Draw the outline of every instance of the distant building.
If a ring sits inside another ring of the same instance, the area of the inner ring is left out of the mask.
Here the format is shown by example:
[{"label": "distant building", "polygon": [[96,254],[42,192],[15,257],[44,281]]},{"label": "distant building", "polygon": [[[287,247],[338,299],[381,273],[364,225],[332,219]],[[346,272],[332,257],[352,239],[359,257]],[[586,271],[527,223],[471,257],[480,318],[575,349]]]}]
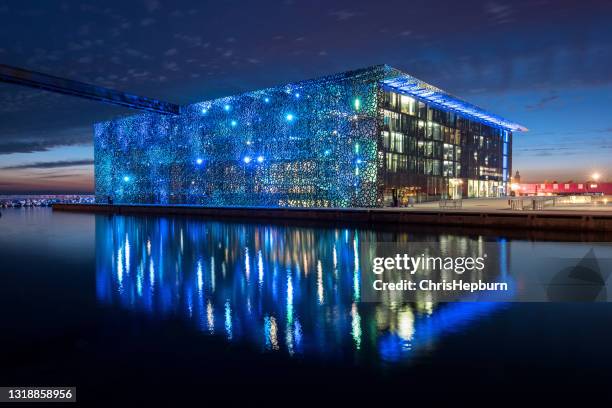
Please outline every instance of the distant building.
[{"label": "distant building", "polygon": [[109,195],[115,202],[207,205],[211,206],[336,207],[377,207],[405,202],[410,196],[419,201],[458,197],[498,197],[508,193],[512,159],[512,133],[525,128],[450,95],[407,74],[385,65],[358,70],[190,105],[182,108],[180,115],[168,116],[150,113],[95,124],[95,168],[96,198],[104,203]]},{"label": "distant building", "polygon": [[513,185],[513,189],[517,194],[524,195],[612,195],[612,182],[589,182],[577,183],[524,183]]}]

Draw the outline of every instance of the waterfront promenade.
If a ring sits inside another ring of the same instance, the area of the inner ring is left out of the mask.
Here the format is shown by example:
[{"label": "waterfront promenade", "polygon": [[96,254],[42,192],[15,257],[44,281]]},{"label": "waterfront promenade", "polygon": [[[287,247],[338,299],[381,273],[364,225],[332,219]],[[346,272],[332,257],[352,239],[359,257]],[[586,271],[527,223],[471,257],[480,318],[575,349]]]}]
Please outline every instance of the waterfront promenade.
[{"label": "waterfront promenade", "polygon": [[[542,210],[547,212],[554,211],[561,211],[573,213],[589,213],[593,212],[600,213],[608,213],[612,214],[612,200],[604,205],[602,200],[589,203],[579,203],[571,204],[564,200],[560,196],[539,197],[525,196],[523,197],[501,198],[482,198],[462,199],[461,209],[471,211],[484,212],[507,211],[511,210],[510,201],[520,202],[527,208],[531,207],[532,200],[541,201],[545,201],[547,205],[543,206]],[[424,210],[440,209],[440,202],[436,201],[415,204],[415,205],[409,209]],[[531,209],[526,209],[521,212],[531,212]],[[554,199],[556,199],[555,204],[551,205]]]},{"label": "waterfront promenade", "polygon": [[470,228],[519,229],[558,231],[593,231],[612,232],[612,210],[594,207],[576,207],[539,210],[509,210],[507,199],[475,200],[463,200],[462,208],[440,208],[438,203],[429,203],[419,204],[409,208],[282,208],[252,207],[205,207],[190,205],[102,204],[57,204],[52,207],[56,211],[72,211],[117,214],[183,215],[222,218],[313,221],[318,222],[343,223],[402,224],[440,225]]}]

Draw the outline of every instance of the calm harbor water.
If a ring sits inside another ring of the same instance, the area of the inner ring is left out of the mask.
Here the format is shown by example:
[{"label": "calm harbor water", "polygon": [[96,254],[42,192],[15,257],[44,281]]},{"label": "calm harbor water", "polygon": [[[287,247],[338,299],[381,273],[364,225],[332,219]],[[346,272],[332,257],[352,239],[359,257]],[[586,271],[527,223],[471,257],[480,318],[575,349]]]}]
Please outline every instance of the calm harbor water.
[{"label": "calm harbor water", "polygon": [[[0,218],[1,299],[4,327],[2,338],[3,384],[77,384],[88,399],[98,386],[113,385],[121,395],[130,397],[124,387],[126,380],[134,390],[150,390],[158,385],[206,388],[207,398],[229,397],[214,385],[260,389],[260,382],[282,384],[293,379],[304,384],[326,385],[340,391],[376,381],[388,387],[409,381],[423,390],[443,380],[447,386],[463,387],[473,381],[497,388],[510,381],[538,376],[541,388],[556,387],[564,381],[575,388],[606,382],[612,358],[611,304],[478,302],[438,303],[429,301],[368,303],[361,299],[362,275],[368,264],[368,247],[377,242],[430,242],[442,248],[459,246],[467,251],[492,244],[499,250],[493,256],[501,274],[521,263],[520,255],[537,243],[517,238],[425,232],[414,227],[389,230],[360,227],[308,226],[220,221],[188,218],[117,216],[60,213],[45,209],[9,209]],[[586,252],[591,244],[576,242],[562,247],[563,251]],[[544,251],[555,252],[556,243],[539,243]]]}]

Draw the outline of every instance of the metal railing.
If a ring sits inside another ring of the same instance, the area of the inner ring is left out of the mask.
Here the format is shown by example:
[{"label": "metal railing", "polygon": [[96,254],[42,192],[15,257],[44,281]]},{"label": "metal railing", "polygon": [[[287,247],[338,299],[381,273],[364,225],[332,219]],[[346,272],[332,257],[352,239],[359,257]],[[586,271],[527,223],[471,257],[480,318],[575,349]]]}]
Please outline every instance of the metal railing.
[{"label": "metal railing", "polygon": [[558,197],[538,197],[529,196],[525,197],[517,197],[508,199],[509,203],[512,210],[542,210],[546,207],[550,207],[555,206],[555,202]]},{"label": "metal railing", "polygon": [[462,208],[462,199],[444,199],[439,201],[439,207],[442,208]]},{"label": "metal railing", "polygon": [[525,196],[509,198],[508,201],[511,209],[516,210],[542,210],[548,207],[576,207],[580,208],[597,207],[607,207],[612,201],[609,197],[605,196],[583,195],[579,195],[575,196]]}]

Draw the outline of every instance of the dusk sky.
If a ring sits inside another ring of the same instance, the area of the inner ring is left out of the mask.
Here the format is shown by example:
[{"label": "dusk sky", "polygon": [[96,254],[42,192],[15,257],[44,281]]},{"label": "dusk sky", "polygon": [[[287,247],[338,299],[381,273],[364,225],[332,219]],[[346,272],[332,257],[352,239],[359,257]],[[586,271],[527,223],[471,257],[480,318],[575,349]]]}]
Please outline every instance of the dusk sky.
[{"label": "dusk sky", "polygon": [[[521,1],[316,1],[294,0],[264,1],[99,1],[0,1],[0,64],[12,65],[181,104],[195,102],[367,66],[386,63],[528,128],[529,132],[515,134],[513,170],[519,170],[524,181],[559,180],[584,180],[595,171],[612,181],[612,1]],[[24,191],[93,192],[93,122],[139,112],[9,84],[0,84],[0,193]]]}]

